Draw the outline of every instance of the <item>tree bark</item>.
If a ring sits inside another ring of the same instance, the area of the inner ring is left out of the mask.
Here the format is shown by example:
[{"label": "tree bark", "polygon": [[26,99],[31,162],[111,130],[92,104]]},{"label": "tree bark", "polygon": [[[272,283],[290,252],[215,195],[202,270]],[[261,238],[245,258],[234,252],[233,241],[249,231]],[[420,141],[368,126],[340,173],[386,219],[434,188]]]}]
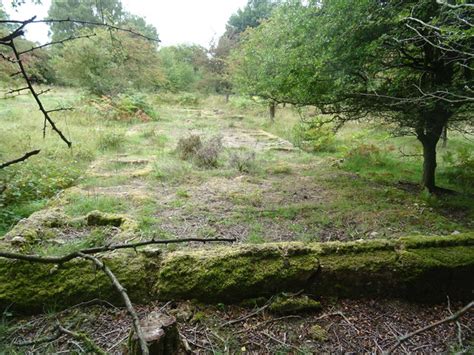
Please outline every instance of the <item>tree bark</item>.
[{"label": "tree bark", "polygon": [[276,108],[276,103],[274,101],[270,101],[269,104],[269,116],[271,121],[274,122],[275,118]]},{"label": "tree bark", "polygon": [[448,129],[447,124],[446,124],[443,129],[442,134],[442,147],[445,148],[447,147],[447,143],[448,139],[447,132]]},{"label": "tree bark", "polygon": [[424,160],[423,165],[423,178],[422,182],[424,187],[427,188],[430,193],[434,193],[436,189],[435,177],[435,173],[437,165],[436,150],[437,141],[426,139],[422,141],[423,147],[423,156]]},{"label": "tree bark", "polygon": [[435,175],[437,164],[436,148],[441,136],[450,116],[450,112],[438,107],[434,110],[430,112],[425,112],[422,118],[424,124],[416,130],[418,140],[423,144],[423,172],[422,185],[431,193],[435,193],[442,190],[437,188],[435,179]]}]

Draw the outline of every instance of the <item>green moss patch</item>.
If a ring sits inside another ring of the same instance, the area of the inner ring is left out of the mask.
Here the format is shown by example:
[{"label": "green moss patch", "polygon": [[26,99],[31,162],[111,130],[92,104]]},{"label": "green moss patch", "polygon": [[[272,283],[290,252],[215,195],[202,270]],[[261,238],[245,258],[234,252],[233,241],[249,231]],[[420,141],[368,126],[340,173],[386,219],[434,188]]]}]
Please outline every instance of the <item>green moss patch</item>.
[{"label": "green moss patch", "polygon": [[301,296],[290,296],[280,295],[270,304],[269,311],[276,314],[284,315],[289,314],[313,312],[321,309],[321,305],[320,302],[314,300],[305,295]]}]

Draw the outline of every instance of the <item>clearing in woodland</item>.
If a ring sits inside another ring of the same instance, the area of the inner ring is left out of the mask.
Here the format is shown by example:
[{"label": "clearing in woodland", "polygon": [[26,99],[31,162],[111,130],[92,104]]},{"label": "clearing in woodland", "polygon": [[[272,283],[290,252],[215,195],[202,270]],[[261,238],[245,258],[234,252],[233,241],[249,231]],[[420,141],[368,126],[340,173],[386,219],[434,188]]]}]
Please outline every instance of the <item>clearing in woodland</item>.
[{"label": "clearing in woodland", "polygon": [[[474,226],[473,182],[449,175],[447,167],[458,166],[460,153],[473,147],[453,133],[440,153],[439,184],[461,191],[457,196],[436,197],[425,194],[417,185],[421,169],[420,149],[414,137],[392,137],[390,125],[351,124],[336,133],[321,129],[317,138],[302,135],[298,129],[301,115],[309,117],[312,109],[298,110],[292,107],[278,107],[275,124],[268,121],[265,102],[235,97],[228,104],[220,97],[198,97],[189,106],[176,96],[151,95],[146,97],[153,109],[153,115],[142,112],[116,117],[106,100],[83,97],[76,91],[55,89],[56,93],[45,95],[46,102],[73,104],[77,109],[71,114],[59,115],[58,120],[75,144],[72,150],[63,147],[53,138],[42,142],[40,114],[32,111],[32,103],[22,96],[11,100],[0,108],[9,114],[5,123],[8,136],[0,145],[2,154],[13,145],[18,152],[31,145],[43,144],[43,154],[0,174],[6,187],[2,197],[1,245],[40,255],[63,255],[82,248],[154,239],[195,238],[236,238],[234,246],[278,242],[345,242],[380,239],[393,240],[406,236],[470,234]],[[269,352],[296,353],[351,351],[359,352],[387,350],[398,336],[449,314],[450,310],[442,301],[430,306],[401,301],[376,300],[353,301],[324,296],[320,313],[279,310],[274,299],[259,299],[237,306],[219,304],[212,306],[189,302],[154,302],[138,307],[140,316],[158,310],[173,314],[178,319],[182,338],[193,351],[205,353]],[[16,320],[18,325],[11,327],[10,313],[5,313],[0,328],[0,341],[11,349],[17,349],[14,344],[40,339],[54,331],[54,319],[85,332],[100,347],[110,353],[121,353],[131,327],[124,311],[100,301],[101,305],[85,305],[60,311]],[[446,324],[404,344],[404,351],[436,352],[454,350],[472,337],[473,319],[465,316],[461,333],[455,324]],[[32,352],[47,352],[69,349],[70,344],[61,336],[54,341],[29,345]],[[163,246],[166,252],[204,247],[197,243]],[[18,125],[32,127],[29,142],[19,140]],[[299,299],[299,294],[280,296]],[[463,305],[455,302],[451,307],[457,309]]]}]

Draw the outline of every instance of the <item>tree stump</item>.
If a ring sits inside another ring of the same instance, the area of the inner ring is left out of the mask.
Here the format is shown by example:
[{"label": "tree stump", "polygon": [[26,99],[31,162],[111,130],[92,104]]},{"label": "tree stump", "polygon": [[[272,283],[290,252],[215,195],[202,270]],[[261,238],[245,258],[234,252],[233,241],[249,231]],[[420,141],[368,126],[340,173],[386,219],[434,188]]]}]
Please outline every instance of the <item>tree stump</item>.
[{"label": "tree stump", "polygon": [[[140,321],[141,326],[148,346],[150,355],[169,355],[178,353],[180,343],[176,320],[173,316],[168,316],[162,313],[152,312],[144,319]],[[140,343],[136,334],[132,329],[129,339],[129,355],[141,355]]]}]

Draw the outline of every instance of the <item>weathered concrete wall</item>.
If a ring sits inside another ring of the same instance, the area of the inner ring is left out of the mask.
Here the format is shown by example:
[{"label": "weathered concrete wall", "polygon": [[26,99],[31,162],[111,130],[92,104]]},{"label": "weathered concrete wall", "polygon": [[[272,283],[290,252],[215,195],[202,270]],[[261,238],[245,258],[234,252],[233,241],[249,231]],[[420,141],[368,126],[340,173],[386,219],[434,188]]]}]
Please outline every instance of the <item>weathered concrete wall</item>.
[{"label": "weathered concrete wall", "polygon": [[[133,302],[140,303],[152,300],[195,299],[205,302],[237,302],[246,298],[272,295],[278,292],[303,289],[317,296],[359,297],[368,296],[400,297],[425,301],[444,300],[447,294],[454,298],[471,299],[474,286],[474,233],[442,237],[415,236],[392,240],[378,240],[343,243],[280,243],[257,245],[238,245],[196,250],[187,250],[165,253],[147,250],[140,252],[116,252],[103,256],[104,261],[114,272],[127,289]],[[0,308],[11,307],[31,312],[40,311],[48,307],[65,307],[95,298],[121,303],[120,298],[103,273],[94,269],[90,262],[77,260],[58,266],[0,259]]]}]

